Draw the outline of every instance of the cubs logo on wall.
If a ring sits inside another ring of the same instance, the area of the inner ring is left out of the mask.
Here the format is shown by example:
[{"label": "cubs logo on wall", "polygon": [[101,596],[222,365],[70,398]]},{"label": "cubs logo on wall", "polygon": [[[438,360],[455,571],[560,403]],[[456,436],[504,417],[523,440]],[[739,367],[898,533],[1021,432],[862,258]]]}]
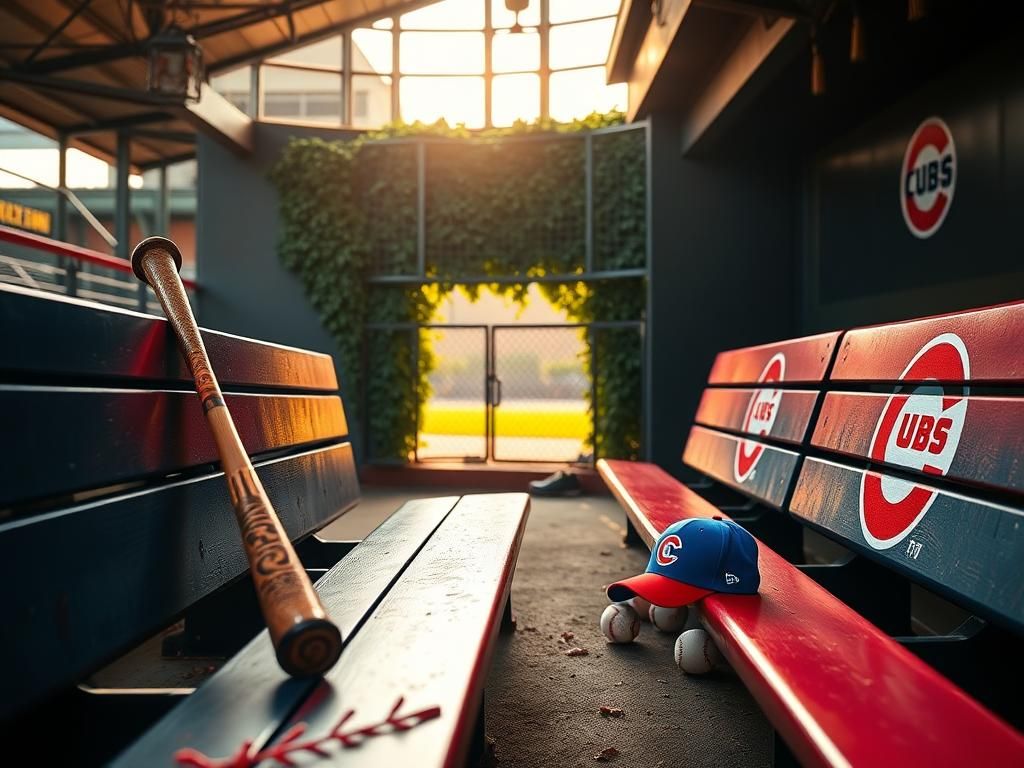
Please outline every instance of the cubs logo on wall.
[{"label": "cubs logo on wall", "polygon": [[910,232],[916,237],[922,239],[931,237],[942,225],[952,204],[957,178],[957,166],[955,145],[951,131],[944,121],[937,117],[931,117],[922,122],[911,138],[905,151],[900,182],[900,198],[903,217]]},{"label": "cubs logo on wall", "polygon": [[[950,469],[958,447],[966,418],[968,402],[966,382],[970,380],[970,363],[967,349],[960,336],[946,332],[930,340],[913,358],[900,376],[900,380],[911,379],[918,383],[905,387],[890,396],[876,425],[868,452],[873,461],[906,468],[929,475],[944,476]],[[888,549],[904,539],[924,517],[937,494],[911,481],[867,472],[862,479],[860,494],[860,511],[862,532],[867,542],[875,549]]]},{"label": "cubs logo on wall", "polygon": [[[742,429],[743,433],[761,436],[769,435],[776,420],[783,393],[781,389],[760,388],[756,390],[751,397],[744,419]],[[734,465],[734,477],[740,484],[751,476],[764,450],[764,446],[757,442],[742,438],[737,443]],[[780,382],[784,380],[785,370],[785,355],[780,352],[773,356],[766,365],[758,379],[758,383]]]}]

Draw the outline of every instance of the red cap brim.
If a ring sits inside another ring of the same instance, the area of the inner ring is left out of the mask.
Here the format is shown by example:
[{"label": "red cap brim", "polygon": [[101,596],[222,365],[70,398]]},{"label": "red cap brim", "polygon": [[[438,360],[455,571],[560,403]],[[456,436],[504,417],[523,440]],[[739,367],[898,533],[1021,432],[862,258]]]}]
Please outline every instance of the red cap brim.
[{"label": "red cap brim", "polygon": [[692,586],[656,573],[645,573],[614,583],[607,588],[607,596],[614,602],[622,602],[638,596],[657,606],[672,608],[687,606],[713,593],[713,590]]}]

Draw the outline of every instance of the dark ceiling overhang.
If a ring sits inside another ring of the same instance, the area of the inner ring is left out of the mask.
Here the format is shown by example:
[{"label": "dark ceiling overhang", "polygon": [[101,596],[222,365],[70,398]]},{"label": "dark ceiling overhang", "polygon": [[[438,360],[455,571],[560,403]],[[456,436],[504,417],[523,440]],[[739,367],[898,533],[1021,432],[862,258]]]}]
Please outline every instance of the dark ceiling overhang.
[{"label": "dark ceiling overhang", "polygon": [[111,162],[115,158],[118,132],[129,136],[132,168],[139,170],[194,156],[195,134],[203,132],[242,152],[251,147],[252,121],[207,86],[203,88],[199,103],[187,104],[146,93],[147,41],[172,22],[192,35],[202,47],[205,71],[213,73],[329,36],[350,25],[429,4],[437,0],[3,0],[0,11],[0,115],[54,139],[66,137],[70,144]]},{"label": "dark ceiling overhang", "polygon": [[657,110],[669,110],[682,117],[684,153],[698,141],[732,103],[807,43],[810,27],[828,14],[831,3],[821,0],[654,0],[623,0],[607,65],[608,82],[628,82],[629,90],[628,120],[642,119]]}]

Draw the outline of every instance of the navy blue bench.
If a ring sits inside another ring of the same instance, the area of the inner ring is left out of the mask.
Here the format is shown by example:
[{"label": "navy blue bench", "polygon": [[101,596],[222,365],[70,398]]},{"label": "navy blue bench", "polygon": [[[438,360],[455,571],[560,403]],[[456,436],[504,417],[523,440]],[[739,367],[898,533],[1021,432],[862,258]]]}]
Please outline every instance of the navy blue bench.
[{"label": "navy blue bench", "polygon": [[[325,605],[345,631],[346,647],[341,661],[324,682],[288,680],[278,667],[259,618],[244,553],[213,445],[189,376],[164,319],[10,286],[0,286],[0,434],[6,436],[0,470],[0,578],[7,586],[0,642],[4,668],[0,707],[3,735],[53,740],[51,758],[82,766],[105,762],[126,748],[121,765],[168,765],[175,750],[188,747],[222,758],[247,739],[267,739],[304,704],[307,719],[331,718],[340,702],[370,716],[383,716],[401,694],[412,709],[441,706],[440,716],[416,729],[415,739],[381,739],[381,750],[414,743],[425,765],[467,754],[479,740],[481,693],[496,633],[509,617],[508,591],[528,511],[528,497],[518,494],[432,499],[406,504],[363,542],[328,542],[313,534],[357,504],[360,487],[333,364],[328,356],[205,330],[204,339],[246,448]],[[182,619],[184,624],[162,642],[166,655],[229,657],[230,661],[200,687],[107,689],[91,682],[99,669]]]}]

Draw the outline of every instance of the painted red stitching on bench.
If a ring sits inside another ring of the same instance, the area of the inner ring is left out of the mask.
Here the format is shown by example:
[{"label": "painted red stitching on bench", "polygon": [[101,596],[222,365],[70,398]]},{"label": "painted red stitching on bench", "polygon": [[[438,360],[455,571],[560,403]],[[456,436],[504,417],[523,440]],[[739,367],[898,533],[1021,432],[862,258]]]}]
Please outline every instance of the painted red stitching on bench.
[{"label": "painted red stitching on bench", "polygon": [[279,766],[294,766],[292,757],[304,751],[324,758],[331,755],[325,748],[332,741],[338,742],[343,749],[356,747],[363,743],[366,739],[409,730],[427,721],[440,717],[441,711],[438,705],[407,714],[397,714],[404,703],[404,697],[399,697],[384,721],[346,732],[343,728],[355,713],[352,709],[345,711],[338,722],[328,734],[316,739],[300,741],[308,726],[302,722],[289,729],[275,744],[254,752],[252,740],[246,740],[232,756],[224,758],[211,758],[194,749],[186,748],[175,752],[174,759],[178,764],[195,768],[254,768],[265,761],[272,761]]}]

